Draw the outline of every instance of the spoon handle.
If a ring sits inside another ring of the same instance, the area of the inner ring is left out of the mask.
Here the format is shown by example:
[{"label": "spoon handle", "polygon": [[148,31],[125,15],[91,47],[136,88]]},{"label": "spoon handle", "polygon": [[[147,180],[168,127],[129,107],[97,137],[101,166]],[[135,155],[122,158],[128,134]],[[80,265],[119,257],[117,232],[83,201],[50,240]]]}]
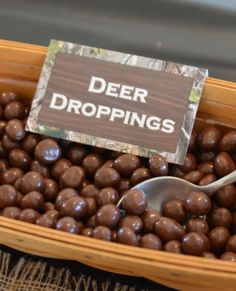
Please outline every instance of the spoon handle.
[{"label": "spoon handle", "polygon": [[200,186],[201,190],[206,192],[207,193],[211,195],[212,194],[219,189],[223,187],[233,183],[236,182],[236,170],[234,170],[234,171],[222,178],[208,185],[204,186]]}]

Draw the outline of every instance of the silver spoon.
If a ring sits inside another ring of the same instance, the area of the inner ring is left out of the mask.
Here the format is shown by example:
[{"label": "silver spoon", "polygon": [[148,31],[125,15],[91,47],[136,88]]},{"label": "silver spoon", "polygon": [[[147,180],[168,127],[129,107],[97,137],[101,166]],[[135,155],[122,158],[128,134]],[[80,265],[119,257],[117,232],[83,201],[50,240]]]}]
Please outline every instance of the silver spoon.
[{"label": "silver spoon", "polygon": [[[157,211],[161,211],[163,203],[172,199],[176,198],[183,199],[185,195],[191,192],[196,191],[202,191],[210,196],[216,191],[223,187],[235,182],[236,182],[236,170],[226,176],[212,183],[205,186],[199,186],[191,183],[185,180],[179,178],[168,176],[158,177],[149,179],[136,185],[131,189],[137,189],[141,190],[146,194],[149,206]],[[118,207],[123,200],[122,197],[118,203]]]}]

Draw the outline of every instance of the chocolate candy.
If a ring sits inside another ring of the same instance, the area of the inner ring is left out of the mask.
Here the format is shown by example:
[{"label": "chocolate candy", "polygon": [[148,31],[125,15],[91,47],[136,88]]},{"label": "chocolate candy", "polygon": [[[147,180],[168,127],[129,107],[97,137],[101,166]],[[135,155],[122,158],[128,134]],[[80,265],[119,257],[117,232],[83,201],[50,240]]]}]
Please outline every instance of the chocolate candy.
[{"label": "chocolate candy", "polygon": [[96,214],[98,208],[96,200],[94,197],[86,197],[88,198],[84,198],[88,205],[88,207],[87,216],[89,217],[95,214]]},{"label": "chocolate candy", "polygon": [[198,163],[197,170],[198,170],[205,173],[206,175],[209,174],[213,174],[214,172],[214,163],[210,161],[206,162],[203,163],[199,164]]},{"label": "chocolate candy", "polygon": [[220,152],[216,157],[214,163],[214,170],[219,177],[221,177],[225,176],[235,170],[235,164],[234,162],[228,153],[224,152]]},{"label": "chocolate candy", "polygon": [[55,205],[53,203],[49,202],[45,202],[43,206],[43,210],[46,212],[52,210],[56,209],[55,208]]},{"label": "chocolate candy", "polygon": [[211,207],[211,201],[208,195],[204,193],[199,191],[194,191],[196,192],[192,192],[186,195],[185,196],[183,202],[184,200],[184,207],[187,212],[191,214],[199,216],[207,214],[210,211]]},{"label": "chocolate candy", "polygon": [[34,209],[38,211],[40,211],[40,209],[42,209],[44,203],[44,199],[42,194],[36,191],[31,191],[22,198],[20,203],[20,207],[23,209],[29,208]]},{"label": "chocolate candy", "polygon": [[96,225],[101,225],[106,226],[110,228],[112,228],[116,226],[120,218],[120,211],[118,207],[113,204],[106,204],[99,209],[96,215]]},{"label": "chocolate candy", "polygon": [[95,172],[101,167],[103,163],[103,158],[99,155],[94,153],[90,153],[92,154],[89,154],[84,158],[82,162],[82,166],[87,175],[94,175]]},{"label": "chocolate candy", "polygon": [[45,214],[56,223],[60,217],[60,213],[56,210],[48,210]]},{"label": "chocolate candy", "polygon": [[194,155],[190,153],[187,153],[187,154],[185,158],[184,164],[183,165],[178,167],[182,173],[186,173],[192,171],[196,169],[196,159]]},{"label": "chocolate candy", "polygon": [[40,173],[44,178],[49,178],[50,176],[50,172],[47,166],[43,165],[39,162],[39,161],[35,160],[31,162],[30,166],[30,170],[36,172]]},{"label": "chocolate candy", "polygon": [[132,190],[128,190],[126,194],[123,197],[123,206],[126,212],[129,214],[139,215],[143,213],[147,205],[147,200],[145,195],[143,191],[136,189],[130,189]]},{"label": "chocolate candy", "polygon": [[159,217],[156,222],[154,226],[154,231],[158,237],[160,237],[161,240],[165,242],[171,240],[181,240],[185,234],[184,228],[177,222],[174,220],[170,218],[164,217]]},{"label": "chocolate candy", "polygon": [[9,160],[11,164],[13,167],[17,167],[23,169],[24,171],[28,169],[31,161],[31,158],[28,153],[23,150],[19,149],[14,149],[10,151],[9,156]]},{"label": "chocolate candy", "polygon": [[184,209],[184,204],[182,200],[176,198],[169,201],[164,204],[162,211],[163,216],[165,216],[173,219],[177,221],[178,222],[182,222],[186,217],[186,213]]},{"label": "chocolate candy", "polygon": [[157,154],[149,158],[149,166],[151,173],[155,176],[163,176],[168,175],[168,164],[164,157],[158,154]]},{"label": "chocolate candy", "polygon": [[40,216],[40,215],[36,210],[32,209],[25,209],[21,211],[19,218],[19,220],[30,223],[34,224],[36,221]]},{"label": "chocolate candy", "polygon": [[83,146],[78,144],[74,144],[70,146],[67,153],[67,158],[75,165],[76,165],[80,164],[84,157],[86,156],[87,152],[86,148]]},{"label": "chocolate candy", "polygon": [[143,231],[146,232],[152,232],[156,221],[157,221],[160,216],[160,213],[157,211],[153,209],[146,209],[141,216],[142,221],[143,225]]},{"label": "chocolate candy", "polygon": [[162,249],[162,243],[161,241],[156,235],[152,234],[147,234],[142,237],[141,238],[139,242],[139,246],[145,248],[160,250]]},{"label": "chocolate candy", "polygon": [[80,219],[84,217],[87,214],[88,210],[88,205],[87,201],[83,198],[78,196],[74,196],[76,197],[72,197],[63,202],[60,208],[60,212],[62,216],[70,216],[76,219]]},{"label": "chocolate candy", "polygon": [[5,131],[8,137],[13,141],[21,141],[25,136],[25,134],[24,125],[22,121],[17,119],[11,119],[7,124],[5,128]]},{"label": "chocolate candy", "polygon": [[235,153],[236,153],[236,130],[232,130],[228,132],[222,137],[222,138],[219,144],[219,149],[224,152]]},{"label": "chocolate candy", "polygon": [[214,174],[209,174],[207,175],[200,180],[198,184],[200,186],[202,186],[210,184],[218,179],[216,177]]},{"label": "chocolate candy", "polygon": [[236,235],[232,235],[229,239],[226,246],[226,251],[228,251],[236,253]]},{"label": "chocolate candy", "polygon": [[236,262],[236,254],[232,252],[226,252],[220,256],[220,259],[227,261]]},{"label": "chocolate candy", "polygon": [[87,227],[95,228],[96,226],[96,215],[91,216],[87,221],[86,226]]},{"label": "chocolate candy", "polygon": [[138,168],[142,165],[141,164],[140,159],[136,156],[129,154],[123,154],[121,155],[115,159],[113,166],[119,173],[121,176],[128,177]]},{"label": "chocolate candy", "polygon": [[42,192],[44,197],[47,201],[51,201],[54,202],[56,198],[59,191],[58,190],[58,185],[55,181],[55,180],[50,179],[46,179],[44,180],[45,186],[44,191]]},{"label": "chocolate candy", "polygon": [[116,240],[118,243],[125,244],[134,246],[138,246],[138,238],[135,233],[134,231],[127,227],[123,227],[118,229],[116,237]]},{"label": "chocolate candy", "polygon": [[43,177],[40,173],[32,171],[28,172],[23,176],[21,183],[21,189],[22,193],[26,193],[25,194],[30,192],[33,191],[43,192],[45,187],[45,183]]},{"label": "chocolate candy", "polygon": [[58,210],[60,210],[64,202],[69,199],[73,197],[77,197],[78,195],[78,193],[72,188],[66,188],[62,190],[58,193],[57,199],[56,197],[55,208]]},{"label": "chocolate candy", "polygon": [[84,228],[81,234],[84,236],[91,237],[93,236],[93,228],[85,227],[87,228]]},{"label": "chocolate candy", "polygon": [[131,187],[131,183],[129,179],[125,178],[123,178],[123,180],[122,178],[118,187],[117,186],[117,191],[120,193],[124,192],[130,189]]},{"label": "chocolate candy", "polygon": [[2,138],[5,132],[5,128],[7,124],[7,122],[3,120],[0,120],[0,138]]},{"label": "chocolate candy", "polygon": [[219,129],[213,126],[209,126],[205,128],[198,134],[197,139],[197,143],[201,150],[206,151],[210,151],[216,149],[217,146],[221,138],[221,133]]},{"label": "chocolate candy", "polygon": [[205,234],[203,235],[208,235],[209,231],[209,227],[207,222],[204,219],[195,217],[196,218],[193,218],[189,219],[186,225],[186,231],[189,232],[197,232]]},{"label": "chocolate candy", "polygon": [[171,240],[169,241],[165,244],[163,249],[168,252],[180,254],[183,252],[182,249],[182,245],[179,241],[175,240]]},{"label": "chocolate candy", "polygon": [[95,198],[97,197],[99,193],[99,189],[93,184],[90,184],[86,186],[81,190],[81,196],[86,197],[95,197]]},{"label": "chocolate candy", "polygon": [[119,224],[119,228],[123,227],[127,227],[131,229],[136,233],[139,233],[141,231],[142,227],[143,224],[141,218],[140,220],[139,216],[131,215],[124,217],[120,219]]},{"label": "chocolate candy", "polygon": [[47,138],[39,142],[35,149],[35,151],[34,153],[37,160],[41,163],[45,165],[47,165],[51,164],[55,162],[60,158],[61,154],[61,149],[57,142],[56,143],[53,139]]},{"label": "chocolate candy", "polygon": [[75,233],[77,234],[82,232],[82,228],[80,224],[78,223],[77,222],[74,218],[70,217],[64,217],[60,219],[59,219],[56,224],[56,229],[58,230],[67,232],[71,233]]},{"label": "chocolate candy", "polygon": [[9,206],[11,207],[7,207],[3,209],[2,216],[3,216],[14,219],[19,219],[21,213],[21,209],[17,207],[13,207]]},{"label": "chocolate candy", "polygon": [[203,177],[204,177],[204,173],[200,171],[196,170],[192,170],[194,171],[191,171],[184,175],[183,178],[184,179],[194,184],[198,184]]},{"label": "chocolate candy", "polygon": [[60,177],[60,181],[59,181],[61,188],[63,188],[68,187],[77,189],[81,187],[83,182],[85,178],[85,174],[84,169],[78,166],[72,166],[63,173]]},{"label": "chocolate candy", "polygon": [[233,219],[231,214],[229,210],[227,208],[221,207],[212,210],[209,216],[209,220],[212,227],[220,226],[224,226],[228,228],[229,228],[231,224]]},{"label": "chocolate candy", "polygon": [[3,138],[2,139],[2,147],[5,151],[9,151],[16,148],[20,148],[21,146],[21,142],[19,141],[14,141],[9,138],[7,134],[4,134]]},{"label": "chocolate candy", "polygon": [[102,167],[96,171],[94,178],[95,185],[99,188],[111,187],[115,187],[114,188],[118,186],[121,180],[119,173],[114,169],[112,168],[106,167]]},{"label": "chocolate candy", "polygon": [[17,193],[14,187],[10,185],[3,185],[1,186],[0,187],[0,209],[11,206],[15,206],[17,202]]},{"label": "chocolate candy", "polygon": [[212,229],[209,234],[209,238],[211,246],[212,251],[216,253],[218,253],[224,250],[228,240],[230,236],[230,233],[227,228],[222,226],[219,226]]},{"label": "chocolate candy", "polygon": [[4,107],[9,103],[13,101],[17,101],[19,98],[17,94],[15,92],[7,91],[8,92],[3,92],[1,95],[0,100],[0,104]]},{"label": "chocolate candy", "polygon": [[47,214],[45,214],[41,216],[36,220],[36,224],[42,226],[50,228],[54,228],[56,224],[54,220],[53,222],[53,218],[52,220]]},{"label": "chocolate candy", "polygon": [[13,102],[8,103],[5,108],[4,111],[4,116],[6,120],[17,119],[23,119],[25,115],[25,107],[20,102],[16,101],[11,101]]},{"label": "chocolate candy", "polygon": [[39,135],[35,134],[30,134],[26,136],[23,141],[22,146],[23,150],[30,154],[31,156],[34,152],[35,148],[40,141],[41,140]]},{"label": "chocolate candy", "polygon": [[210,246],[208,238],[203,234],[202,233],[190,232],[184,236],[182,240],[182,244],[183,252],[186,254],[198,256],[201,256],[203,252],[205,252],[209,250]]},{"label": "chocolate candy", "polygon": [[72,166],[72,164],[69,160],[65,159],[59,159],[56,163],[52,165],[51,172],[53,178],[57,180],[59,180],[60,176],[67,170]]},{"label": "chocolate candy", "polygon": [[8,169],[0,175],[0,183],[3,184],[7,184],[14,185],[17,179],[22,177],[24,173],[22,169],[16,168],[10,168]]},{"label": "chocolate candy", "polygon": [[111,241],[112,239],[112,234],[111,230],[107,227],[105,226],[97,226],[92,232],[92,236],[97,239],[108,241]]},{"label": "chocolate candy", "polygon": [[216,154],[216,153],[212,151],[206,152],[200,152],[202,151],[196,153],[196,154],[198,162],[202,163],[207,162],[213,162],[215,160]]},{"label": "chocolate candy", "polygon": [[216,201],[219,206],[229,207],[236,203],[236,187],[232,184],[231,184],[219,190],[215,193],[214,197]]},{"label": "chocolate candy", "polygon": [[117,203],[119,199],[119,195],[116,189],[115,189],[111,187],[107,187],[100,190],[100,191],[96,197],[97,202],[99,206],[100,206],[107,204],[115,204]]},{"label": "chocolate candy", "polygon": [[206,258],[213,259],[217,259],[216,255],[214,253],[210,252],[203,252],[202,256]]},{"label": "chocolate candy", "polygon": [[5,159],[0,159],[0,174],[3,173],[9,168],[9,164],[7,160]]},{"label": "chocolate candy", "polygon": [[142,167],[144,168],[139,168],[135,170],[132,174],[130,178],[130,182],[133,186],[134,185],[138,184],[146,180],[151,178],[151,174],[150,169]]}]

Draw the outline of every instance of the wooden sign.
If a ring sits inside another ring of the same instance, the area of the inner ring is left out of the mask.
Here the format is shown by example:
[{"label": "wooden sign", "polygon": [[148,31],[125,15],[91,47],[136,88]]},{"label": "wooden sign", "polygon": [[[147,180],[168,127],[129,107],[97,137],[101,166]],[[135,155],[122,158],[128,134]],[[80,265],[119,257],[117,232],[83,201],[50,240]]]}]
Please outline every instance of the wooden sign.
[{"label": "wooden sign", "polygon": [[148,157],[155,153],[159,153],[166,157],[169,162],[182,163],[184,159],[189,141],[207,70],[198,68],[175,64],[139,56],[130,55],[122,53],[58,41],[51,41],[46,59],[43,68],[27,124],[27,130],[86,144]]}]

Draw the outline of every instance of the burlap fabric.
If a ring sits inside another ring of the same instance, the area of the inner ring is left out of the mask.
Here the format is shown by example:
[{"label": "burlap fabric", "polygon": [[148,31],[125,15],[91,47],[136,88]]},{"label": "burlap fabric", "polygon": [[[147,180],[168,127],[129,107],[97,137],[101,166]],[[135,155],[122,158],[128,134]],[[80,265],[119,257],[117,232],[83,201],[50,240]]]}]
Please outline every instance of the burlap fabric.
[{"label": "burlap fabric", "polygon": [[118,291],[152,291],[166,291],[170,289],[151,282],[142,278],[135,278],[113,274],[94,269],[78,263],[72,262],[52,260],[46,260],[40,257],[30,256],[20,252],[17,252],[5,247],[0,247],[0,291],[72,291],[101,291],[107,291],[111,290]]}]

